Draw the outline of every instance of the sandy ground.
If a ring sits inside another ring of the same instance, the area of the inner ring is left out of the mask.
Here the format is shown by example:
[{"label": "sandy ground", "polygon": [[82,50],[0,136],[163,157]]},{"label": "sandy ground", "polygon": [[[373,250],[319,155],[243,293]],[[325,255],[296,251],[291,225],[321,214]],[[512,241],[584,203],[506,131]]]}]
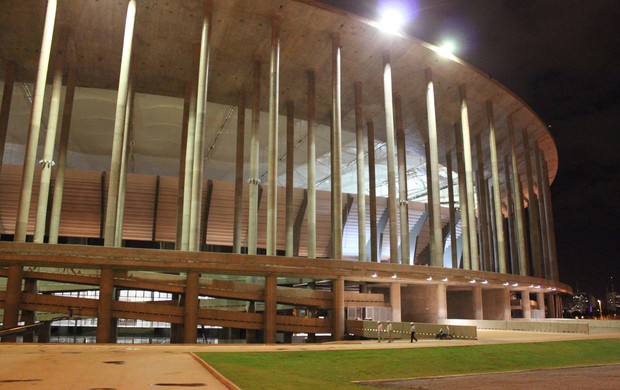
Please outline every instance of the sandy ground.
[{"label": "sandy ground", "polygon": [[[180,389],[193,388],[224,389],[229,388],[209,371],[191,353],[196,352],[257,351],[269,352],[303,350],[326,350],[447,347],[461,345],[472,345],[600,338],[620,338],[620,333],[605,333],[592,335],[478,330],[478,340],[421,340],[417,343],[410,343],[406,340],[397,340],[392,343],[369,341],[313,344],[240,345],[120,345],[26,344],[0,344],[0,389],[28,389],[32,388],[49,389]],[[473,375],[440,378],[375,382],[370,386],[415,389],[458,389],[502,388],[523,389],[542,388],[551,389],[592,388],[608,389],[617,388],[620,377],[620,365],[603,366],[554,370],[539,370],[512,373]],[[577,384],[580,377],[587,378],[587,383]],[[557,378],[566,378],[559,383]]]}]

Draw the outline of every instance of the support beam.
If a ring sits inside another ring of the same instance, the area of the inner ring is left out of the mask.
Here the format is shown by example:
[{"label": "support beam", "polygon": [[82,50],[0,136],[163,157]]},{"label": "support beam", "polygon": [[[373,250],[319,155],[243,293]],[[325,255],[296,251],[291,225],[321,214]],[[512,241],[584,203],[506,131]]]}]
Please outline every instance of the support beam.
[{"label": "support beam", "polygon": [[487,101],[486,105],[487,111],[487,124],[489,132],[489,144],[491,171],[492,186],[493,192],[493,214],[495,222],[495,234],[494,239],[496,243],[498,269],[500,273],[507,273],[506,252],[506,247],[504,231],[504,221],[501,203],[501,196],[499,174],[499,162],[498,158],[494,116],[492,101]]},{"label": "support beam", "polygon": [[29,129],[24,158],[22,177],[14,237],[14,241],[19,242],[25,242],[27,233],[29,212],[31,200],[37,149],[41,124],[45,90],[56,14],[57,4],[57,0],[48,0],[40,54],[31,111]]},{"label": "support beam", "polygon": [[523,317],[525,319],[531,319],[531,310],[530,295],[528,290],[524,290],[526,291],[521,291],[521,302]]},{"label": "support beam", "polygon": [[249,199],[248,232],[247,237],[248,245],[248,254],[252,255],[256,255],[257,251],[257,237],[259,194],[260,181],[258,170],[259,169],[260,145],[259,133],[260,127],[260,92],[261,62],[257,58],[254,62],[253,77],[252,108],[251,140],[250,153],[250,176],[248,180],[249,186]]},{"label": "support beam", "polygon": [[471,259],[470,234],[468,212],[468,196],[466,188],[466,178],[463,151],[463,140],[462,133],[458,125],[454,125],[456,144],[456,156],[458,176],[459,202],[461,217],[461,231],[463,246],[463,252],[462,256],[463,260],[463,269],[471,270]]},{"label": "support beam", "polygon": [[515,215],[514,208],[513,193],[511,181],[510,165],[509,158],[510,160],[509,154],[504,156],[504,169],[505,179],[504,181],[506,189],[506,203],[509,241],[510,258],[511,274],[519,274],[518,246],[517,241]]},{"label": "support beam", "polygon": [[401,282],[392,282],[389,284],[390,290],[390,297],[391,319],[394,322],[402,322],[401,297]]},{"label": "support beam", "polygon": [[2,170],[2,164],[5,146],[6,146],[6,139],[8,131],[8,124],[13,94],[14,85],[15,63],[11,61],[7,63],[4,81],[4,85],[1,105],[0,110],[0,174]]},{"label": "support beam", "polygon": [[[182,220],[181,245],[179,249],[188,251],[190,246],[191,205],[192,195],[193,172],[195,163],[194,162],[195,137],[197,94],[197,81],[195,77],[191,82],[189,106],[189,112],[187,128],[187,141],[185,157],[185,163],[183,197]],[[195,54],[195,60],[196,64],[195,68],[196,74],[198,67],[199,51],[196,47]]]},{"label": "support beam", "polygon": [[341,180],[341,134],[342,130],[341,117],[341,54],[340,37],[339,33],[332,33],[332,55],[331,59],[332,69],[332,140],[331,161],[332,165],[331,188],[332,218],[331,217],[332,230],[331,228],[332,239],[333,259],[342,259],[342,203]]},{"label": "support beam", "polygon": [[197,340],[198,311],[199,307],[199,284],[200,274],[195,271],[189,271],[186,276],[185,296],[184,303],[184,325],[183,342],[189,344],[195,344]]},{"label": "support beam", "polygon": [[272,18],[271,39],[270,66],[269,112],[268,137],[269,142],[268,149],[268,173],[267,218],[267,255],[276,255],[277,245],[277,184],[278,172],[277,174],[278,152],[279,84],[280,39],[280,28],[281,20],[277,15]]},{"label": "support beam", "polygon": [[49,237],[48,242],[51,244],[58,244],[60,218],[61,214],[63,196],[68,146],[69,137],[74,97],[76,78],[76,74],[74,69],[70,68],[68,74],[67,84],[66,88],[60,136],[58,150],[58,156],[57,169],[54,188],[49,231]]},{"label": "support beam", "polygon": [[[193,135],[188,134],[190,111],[190,102],[192,99],[192,85],[188,82],[185,87],[185,92],[182,122],[181,148],[179,160],[179,175],[177,196],[176,233],[175,246],[177,250],[182,249],[182,243],[184,228],[184,204],[187,179],[186,169],[191,169],[191,164],[189,167],[186,162],[187,158],[188,142],[191,135],[193,139]],[[171,330],[172,334],[177,333]]]},{"label": "support beam", "polygon": [[119,190],[120,181],[123,138],[128,93],[129,75],[130,69],[136,11],[136,0],[129,0],[127,10],[120,72],[116,105],[115,121],[114,126],[112,152],[107,201],[105,224],[104,241],[105,246],[115,246],[116,242],[117,218]]},{"label": "support beam", "polygon": [[442,230],[440,200],[439,177],[439,169],[438,140],[436,119],[435,106],[435,100],[431,69],[427,68],[425,72],[426,78],[426,98],[427,108],[428,130],[429,162],[428,160],[430,173],[431,185],[429,190],[432,194],[433,203],[430,206],[432,210],[431,215],[433,228],[431,234],[431,256],[430,265],[438,267],[443,267],[443,251]]},{"label": "support beam", "polygon": [[235,180],[234,199],[233,234],[233,252],[240,254],[241,250],[242,222],[243,187],[244,150],[245,118],[245,94],[242,89],[239,94],[237,113],[236,153]]},{"label": "support beam", "polygon": [[316,258],[316,168],[315,164],[316,158],[316,147],[315,128],[314,124],[315,118],[315,75],[314,71],[308,71],[307,76],[308,91],[307,94],[307,159],[307,189],[308,209],[307,224],[308,258],[312,259]]},{"label": "support beam", "polygon": [[196,117],[194,139],[194,156],[193,161],[194,167],[192,171],[190,215],[189,240],[189,250],[194,251],[200,251],[201,227],[201,209],[204,163],[204,156],[206,125],[207,91],[209,66],[210,58],[212,5],[211,0],[204,0],[204,8],[202,24],[200,48],[196,105]]},{"label": "support beam", "polygon": [[208,179],[206,188],[205,195],[204,211],[200,230],[201,232],[199,246],[206,246],[207,241],[208,227],[210,208],[211,201],[213,192],[213,181]]},{"label": "support beam", "polygon": [[527,254],[524,223],[523,216],[523,192],[522,194],[520,175],[518,169],[518,160],[515,136],[513,125],[512,116],[508,116],[508,129],[509,137],[512,174],[512,183],[516,228],[516,235],[518,252],[519,266],[519,273],[524,276],[529,274],[528,259]]},{"label": "support beam", "polygon": [[345,324],[345,300],[344,298],[345,282],[343,278],[334,279],[332,288],[333,292],[333,325],[334,333],[332,336],[334,341],[340,341],[344,338]]},{"label": "support beam", "polygon": [[119,183],[116,222],[115,242],[114,246],[118,247],[122,246],[124,211],[126,190],[127,174],[127,167],[130,154],[130,140],[133,136],[133,128],[132,124],[133,116],[134,85],[133,78],[130,78],[127,92],[128,96],[125,114],[125,119],[123,129],[123,134]]},{"label": "support beam", "polygon": [[[23,277],[23,267],[20,265],[10,265],[8,268],[8,272],[6,284],[5,302],[3,316],[3,324],[2,329],[7,329],[15,327],[18,325],[20,309]],[[2,342],[16,342],[16,335],[2,336]]]},{"label": "support beam", "polygon": [[489,224],[487,212],[487,205],[488,201],[487,197],[485,173],[484,170],[484,158],[482,144],[482,138],[480,134],[478,134],[475,139],[477,166],[477,186],[479,226],[479,234],[481,261],[480,260],[481,270],[487,271],[491,271],[491,245],[489,241]]},{"label": "support beam", "polygon": [[386,49],[383,53],[383,76],[384,98],[384,104],[386,123],[386,141],[388,188],[388,202],[389,224],[390,246],[390,263],[399,263],[398,238],[397,204],[396,183],[395,148],[395,134],[393,101],[392,82],[392,71],[389,52]]},{"label": "support beam", "polygon": [[[559,281],[556,244],[555,239],[555,234],[553,213],[548,172],[547,162],[542,157],[543,171],[543,178],[544,184],[543,188],[545,200],[545,212],[549,231],[548,235],[551,264],[551,270],[552,280]],[[558,304],[558,311],[560,306]]]},{"label": "support beam", "polygon": [[[450,233],[451,241],[450,245],[451,247],[451,264],[453,269],[459,269],[459,262],[457,248],[456,226],[457,222],[456,217],[456,212],[454,202],[454,182],[453,178],[452,155],[450,151],[446,155],[447,180],[449,200],[450,229]],[[444,263],[444,268],[446,265]]]},{"label": "support beam", "polygon": [[537,195],[539,214],[540,229],[542,246],[542,252],[544,275],[544,279],[552,279],[551,270],[549,238],[549,230],[547,218],[545,211],[545,200],[543,187],[544,187],[543,171],[542,166],[540,150],[535,142],[534,149],[534,159],[536,167],[537,189]]},{"label": "support beam", "polygon": [[286,102],[287,112],[287,137],[286,160],[286,213],[285,217],[286,221],[286,248],[285,252],[286,256],[291,257],[294,255],[294,228],[293,191],[294,159],[294,148],[295,144],[294,137],[294,103],[290,100]]},{"label": "support beam", "polygon": [[104,238],[105,230],[106,206],[106,201],[105,203],[106,195],[105,196],[106,189],[106,171],[102,171],[100,178],[100,227],[99,238]]},{"label": "support beam", "polygon": [[362,83],[357,81],[354,85],[355,91],[355,117],[356,139],[356,158],[357,180],[357,203],[358,225],[358,261],[367,261],[366,244],[367,239],[366,232],[366,216],[365,183],[365,173],[363,122],[362,93]]},{"label": "support beam", "polygon": [[479,270],[479,256],[478,241],[476,229],[477,224],[476,221],[474,200],[473,179],[472,157],[471,146],[468,109],[465,85],[460,85],[459,89],[461,110],[461,121],[462,139],[465,180],[467,199],[467,215],[469,234],[470,259],[472,270]]},{"label": "support beam", "polygon": [[112,307],[114,299],[114,287],[113,283],[114,279],[114,270],[109,267],[103,267],[100,271],[99,293],[96,338],[96,343],[111,343],[115,342],[115,337],[113,333],[114,328],[112,323],[113,319],[112,314]]},{"label": "support beam", "polygon": [[400,222],[400,254],[402,264],[411,264],[412,260],[410,256],[409,221],[408,204],[408,187],[406,155],[405,134],[402,111],[402,104],[400,95],[395,95],[394,100],[395,123],[397,147],[398,172],[399,192],[398,203]]},{"label": "support beam", "polygon": [[264,320],[264,344],[274,344],[276,341],[276,333],[277,289],[277,276],[270,274],[265,277],[264,304],[264,312],[263,316]]},{"label": "support beam", "polygon": [[301,237],[301,232],[303,220],[307,209],[308,201],[308,191],[304,189],[304,197],[296,215],[294,224],[293,233],[293,256],[299,256],[300,241]]},{"label": "support beam", "polygon": [[474,317],[475,320],[484,320],[483,311],[483,306],[482,289],[479,285],[472,288],[472,301]]},{"label": "support beam", "polygon": [[527,130],[523,129],[522,134],[524,150],[524,157],[526,168],[526,177],[528,196],[529,233],[533,269],[535,277],[544,277],[541,235],[540,233],[538,201],[534,189],[534,170],[532,166],[532,157],[530,152],[531,148]]},{"label": "support beam", "polygon": [[370,262],[380,262],[378,251],[378,241],[377,218],[376,188],[375,161],[374,127],[374,123],[370,120],[367,124],[368,136],[368,156],[369,178],[369,206],[370,228],[369,250],[370,256]]}]

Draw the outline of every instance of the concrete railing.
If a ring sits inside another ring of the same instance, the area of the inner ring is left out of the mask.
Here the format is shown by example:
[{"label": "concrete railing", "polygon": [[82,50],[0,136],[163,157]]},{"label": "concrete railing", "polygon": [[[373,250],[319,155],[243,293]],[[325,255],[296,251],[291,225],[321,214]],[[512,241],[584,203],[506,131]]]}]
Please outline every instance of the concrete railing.
[{"label": "concrete railing", "polygon": [[[434,339],[436,334],[441,330],[456,339],[477,339],[477,331],[476,326],[468,325],[453,325],[445,323],[439,324],[431,324],[414,322],[416,327],[416,337],[419,339]],[[360,337],[374,339],[378,339],[377,326],[377,321],[363,320],[347,320],[347,332]],[[395,339],[408,339],[410,336],[410,322],[391,322],[392,326],[392,337]],[[382,339],[388,339],[387,322],[383,322],[383,328]]]}]

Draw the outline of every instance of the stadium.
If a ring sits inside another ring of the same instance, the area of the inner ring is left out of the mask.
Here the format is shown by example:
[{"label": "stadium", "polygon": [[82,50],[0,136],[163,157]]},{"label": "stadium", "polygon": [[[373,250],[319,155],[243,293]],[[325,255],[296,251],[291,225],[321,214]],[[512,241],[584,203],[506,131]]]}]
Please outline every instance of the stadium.
[{"label": "stadium", "polygon": [[[83,342],[116,343],[122,334],[141,331],[151,341],[195,343],[226,339],[268,343],[370,337],[378,320],[405,327],[411,322],[441,326],[465,320],[502,322],[562,317],[561,295],[573,290],[559,281],[550,190],[558,168],[557,149],[545,123],[520,99],[495,80],[457,58],[448,50],[405,35],[391,22],[369,20],[311,0],[56,1],[8,0],[0,21],[0,72],[3,90],[0,117],[0,302],[3,331],[36,326],[38,341],[49,341],[52,334],[79,335]],[[16,341],[19,334],[6,332],[1,341]],[[34,333],[23,333],[23,341],[33,341]]]}]

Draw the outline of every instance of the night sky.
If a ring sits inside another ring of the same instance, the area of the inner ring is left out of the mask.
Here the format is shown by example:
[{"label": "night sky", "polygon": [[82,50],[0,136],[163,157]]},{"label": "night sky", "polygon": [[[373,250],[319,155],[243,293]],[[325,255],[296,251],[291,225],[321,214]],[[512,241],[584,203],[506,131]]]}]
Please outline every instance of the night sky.
[{"label": "night sky", "polygon": [[559,169],[557,177],[551,185],[560,279],[575,289],[592,293],[600,300],[613,277],[616,290],[620,289],[620,173],[620,2],[616,0],[451,0],[324,0],[329,4],[346,9],[372,19],[377,19],[377,3],[405,3],[412,17],[405,30],[411,35],[439,46],[447,39],[453,40],[456,46],[455,55],[496,79],[518,95],[550,126],[559,153]]}]

